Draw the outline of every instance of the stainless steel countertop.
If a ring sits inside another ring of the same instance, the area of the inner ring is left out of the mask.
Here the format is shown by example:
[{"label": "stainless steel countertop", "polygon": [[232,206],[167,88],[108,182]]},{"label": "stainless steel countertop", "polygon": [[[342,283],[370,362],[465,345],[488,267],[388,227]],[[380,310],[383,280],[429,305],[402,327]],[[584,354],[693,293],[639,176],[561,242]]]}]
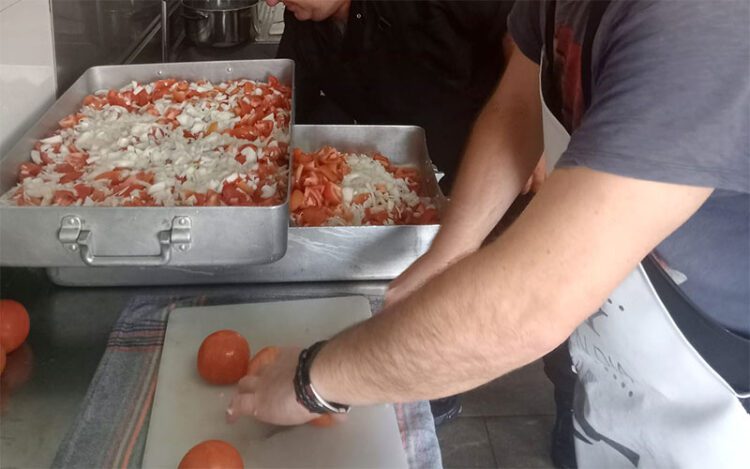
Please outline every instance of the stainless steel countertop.
[{"label": "stainless steel countertop", "polygon": [[[10,355],[4,381],[11,370],[15,376],[30,372],[29,380],[14,389],[2,382],[2,399],[0,403],[0,468],[36,468],[49,467],[65,434],[77,415],[83,398],[105,348],[109,332],[127,302],[138,295],[191,296],[204,295],[217,301],[240,291],[254,301],[266,301],[346,295],[364,295],[370,297],[374,309],[378,308],[388,282],[342,282],[287,284],[139,288],[63,288],[52,284],[42,269],[2,268],[0,272],[0,297],[19,300],[27,307],[31,318],[31,329],[26,348]],[[30,356],[30,367],[24,367],[25,359]]]}]

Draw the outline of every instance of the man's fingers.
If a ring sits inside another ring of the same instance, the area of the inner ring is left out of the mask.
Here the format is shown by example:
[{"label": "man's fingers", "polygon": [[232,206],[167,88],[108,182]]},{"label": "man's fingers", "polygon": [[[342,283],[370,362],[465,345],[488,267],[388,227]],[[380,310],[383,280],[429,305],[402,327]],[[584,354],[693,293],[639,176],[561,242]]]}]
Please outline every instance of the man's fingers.
[{"label": "man's fingers", "polygon": [[238,383],[238,392],[243,393],[253,393],[257,389],[257,385],[259,378],[256,376],[249,376],[249,375],[242,378]]},{"label": "man's fingers", "polygon": [[256,407],[256,401],[255,394],[247,393],[239,393],[234,395],[230,404],[226,411],[226,415],[228,423],[233,423],[241,416],[251,416],[255,415]]}]

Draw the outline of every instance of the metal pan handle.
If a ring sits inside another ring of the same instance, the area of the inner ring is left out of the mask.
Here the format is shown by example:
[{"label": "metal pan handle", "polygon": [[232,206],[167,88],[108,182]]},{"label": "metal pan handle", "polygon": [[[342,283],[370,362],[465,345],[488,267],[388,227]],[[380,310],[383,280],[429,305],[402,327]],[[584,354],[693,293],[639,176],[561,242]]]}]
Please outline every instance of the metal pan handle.
[{"label": "metal pan handle", "polygon": [[202,20],[207,20],[209,17],[208,13],[202,11],[196,10],[184,10],[181,12],[181,16],[186,19],[191,20],[197,21]]},{"label": "metal pan handle", "polygon": [[82,231],[77,241],[80,251],[81,258],[86,265],[91,266],[135,266],[139,267],[156,266],[160,266],[168,264],[171,258],[171,243],[169,231],[162,231],[158,233],[158,237],[160,248],[160,254],[153,256],[98,256],[93,253],[93,235],[91,231]]},{"label": "metal pan handle", "polygon": [[170,262],[173,248],[186,251],[190,248],[191,238],[191,221],[189,217],[174,217],[171,229],[158,232],[157,236],[160,248],[160,253],[156,255],[128,255],[106,256],[98,255],[94,253],[93,233],[89,230],[83,230],[83,222],[78,216],[68,216],[63,219],[58,236],[63,245],[72,251],[80,251],[80,257],[87,266],[128,266],[139,267],[162,266]]}]

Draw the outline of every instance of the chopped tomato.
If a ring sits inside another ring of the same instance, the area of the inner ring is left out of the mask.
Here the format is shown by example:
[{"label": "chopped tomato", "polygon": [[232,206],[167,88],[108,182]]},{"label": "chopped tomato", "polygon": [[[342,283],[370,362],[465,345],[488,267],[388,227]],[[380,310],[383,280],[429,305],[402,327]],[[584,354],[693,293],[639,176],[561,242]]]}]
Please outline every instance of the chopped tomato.
[{"label": "chopped tomato", "polygon": [[292,212],[296,212],[303,205],[304,201],[304,194],[298,189],[294,189],[291,193],[289,205]]},{"label": "chopped tomato", "polygon": [[77,199],[82,200],[89,196],[93,194],[94,190],[93,188],[85,184],[81,183],[74,186],[74,189],[76,193]]},{"label": "chopped tomato", "polygon": [[255,192],[244,180],[238,179],[236,183],[237,188],[249,195],[251,195]]},{"label": "chopped tomato", "polygon": [[34,177],[38,175],[41,171],[42,167],[32,162],[23,162],[19,167],[19,172],[18,177],[21,181],[29,177]]},{"label": "chopped tomato", "polygon": [[106,196],[106,195],[103,191],[96,189],[95,189],[91,195],[91,199],[96,202],[101,202],[105,200]]},{"label": "chopped tomato", "polygon": [[382,225],[387,221],[388,217],[388,212],[385,210],[374,211],[369,208],[365,208],[365,213],[364,222],[374,225]]},{"label": "chopped tomato", "polygon": [[59,190],[54,192],[53,203],[56,205],[62,206],[66,206],[70,205],[76,201],[76,197],[74,193],[64,190]]},{"label": "chopped tomato", "polygon": [[323,191],[323,195],[326,201],[330,205],[339,205],[342,201],[342,189],[337,185],[329,181],[326,185]]},{"label": "chopped tomato", "polygon": [[216,206],[220,205],[220,194],[212,190],[209,190],[206,195],[206,198],[205,205],[210,206]]},{"label": "chopped tomato", "polygon": [[107,94],[107,101],[110,105],[115,106],[120,106],[128,109],[130,108],[129,104],[120,93],[115,90],[110,90]]},{"label": "chopped tomato", "polygon": [[55,164],[55,160],[50,157],[46,152],[40,152],[40,158],[42,159],[43,163],[47,165],[51,164]]},{"label": "chopped tomato", "polygon": [[239,205],[247,204],[249,200],[248,194],[244,192],[239,190],[234,184],[225,183],[223,187],[221,197],[225,204],[234,206]]},{"label": "chopped tomato", "polygon": [[186,93],[182,91],[176,91],[172,93],[172,100],[175,102],[180,103],[185,101],[186,99]]},{"label": "chopped tomato", "polygon": [[266,120],[260,120],[253,125],[259,136],[267,137],[271,134],[274,125],[272,121]]},{"label": "chopped tomato", "polygon": [[329,210],[325,208],[319,207],[306,207],[308,208],[303,208],[300,215],[300,219],[303,226],[319,226],[323,225],[330,215]]},{"label": "chopped tomato", "polygon": [[134,176],[130,176],[120,183],[112,188],[113,193],[119,196],[126,196],[130,195],[134,191],[140,189],[144,187],[142,183]]},{"label": "chopped tomato", "polygon": [[387,169],[391,168],[391,163],[389,158],[381,154],[377,153],[373,156],[373,159],[379,162]]},{"label": "chopped tomato", "polygon": [[78,171],[70,171],[72,172],[67,172],[62,175],[59,180],[59,184],[64,184],[75,181],[83,175],[83,173]]},{"label": "chopped tomato", "polygon": [[334,182],[338,182],[343,178],[336,173],[336,169],[333,169],[331,165],[320,165],[317,169],[320,173],[326,177],[330,181]]},{"label": "chopped tomato", "polygon": [[248,140],[254,140],[257,136],[257,135],[254,129],[249,127],[235,127],[228,132],[232,137]]},{"label": "chopped tomato", "polygon": [[70,114],[61,120],[59,122],[60,127],[65,128],[71,128],[78,124],[79,121],[84,117],[83,114],[78,113],[74,114]]},{"label": "chopped tomato", "polygon": [[438,211],[434,208],[426,208],[421,215],[418,216],[416,220],[417,224],[434,224],[438,223]]},{"label": "chopped tomato", "polygon": [[70,153],[64,158],[65,162],[72,166],[76,170],[80,170],[84,168],[87,163],[88,155],[82,152],[74,152]]},{"label": "chopped tomato", "polygon": [[118,183],[125,179],[121,169],[115,169],[110,171],[104,172],[96,176],[94,180],[99,180],[108,179],[112,183]]},{"label": "chopped tomato", "polygon": [[352,202],[353,204],[357,204],[359,205],[363,204],[370,198],[370,194],[366,193],[361,193],[353,197]]},{"label": "chopped tomato", "polygon": [[148,92],[144,89],[143,89],[138,93],[136,94],[134,98],[137,105],[142,107],[150,103],[150,97]]}]

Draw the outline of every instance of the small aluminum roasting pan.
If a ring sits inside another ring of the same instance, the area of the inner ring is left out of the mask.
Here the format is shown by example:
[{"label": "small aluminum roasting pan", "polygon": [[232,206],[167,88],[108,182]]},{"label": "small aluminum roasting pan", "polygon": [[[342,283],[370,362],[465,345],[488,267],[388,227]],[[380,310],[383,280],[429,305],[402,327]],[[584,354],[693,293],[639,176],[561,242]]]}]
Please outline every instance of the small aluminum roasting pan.
[{"label": "small aluminum roasting pan", "polygon": [[[0,206],[0,264],[14,266],[69,267],[80,266],[225,266],[269,263],[281,258],[286,251],[288,228],[288,194],[283,204],[269,207],[28,207]],[[19,164],[27,160],[35,141],[46,136],[56,128],[58,120],[78,109],[83,98],[97,90],[121,87],[133,80],[144,82],[171,77],[190,80],[207,79],[216,82],[232,79],[266,80],[269,74],[277,76],[281,82],[290,86],[294,83],[294,63],[289,60],[249,60],[239,61],[103,66],[90,68],[71,86],[7,154],[0,161],[0,193],[4,193],[15,185]],[[91,275],[101,277],[102,271],[93,268]]]}]

